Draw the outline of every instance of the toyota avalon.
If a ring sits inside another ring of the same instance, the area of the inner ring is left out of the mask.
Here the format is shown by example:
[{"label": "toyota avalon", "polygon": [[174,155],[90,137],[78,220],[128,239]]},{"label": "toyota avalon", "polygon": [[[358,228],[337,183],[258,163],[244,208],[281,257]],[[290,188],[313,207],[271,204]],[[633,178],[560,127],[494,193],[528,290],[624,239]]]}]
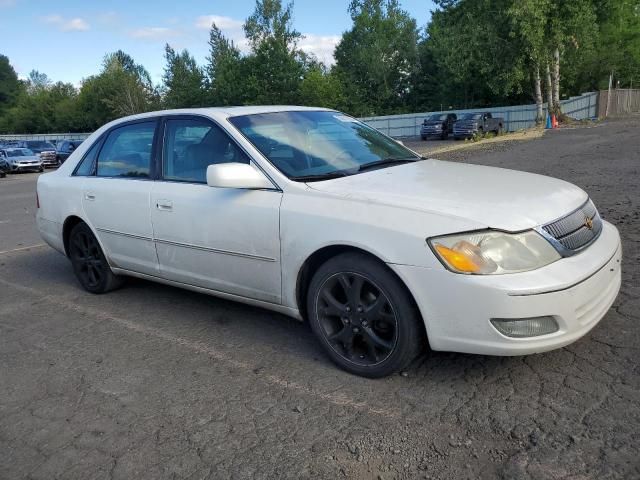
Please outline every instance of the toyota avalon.
[{"label": "toyota avalon", "polygon": [[584,336],[602,319],[617,296],[621,280],[621,245],[617,228],[602,219],[588,194],[568,182],[529,173],[426,159],[354,118],[332,110],[298,107],[236,107],[176,110],[148,113],[120,119],[103,126],[80,145],[57,171],[39,176],[37,223],[44,241],[68,257],[80,284],[91,293],[103,293],[120,286],[125,275],[139,277],[264,307],[308,322],[329,357],[348,372],[379,378],[405,368],[424,348],[489,355],[525,355],[562,347]]}]

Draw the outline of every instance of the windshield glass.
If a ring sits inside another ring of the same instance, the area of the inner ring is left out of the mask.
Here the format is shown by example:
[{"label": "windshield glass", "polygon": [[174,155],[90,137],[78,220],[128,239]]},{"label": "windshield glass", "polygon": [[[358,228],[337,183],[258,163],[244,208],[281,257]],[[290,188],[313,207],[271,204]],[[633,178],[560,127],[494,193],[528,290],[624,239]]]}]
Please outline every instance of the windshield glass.
[{"label": "windshield glass", "polygon": [[44,141],[27,141],[26,144],[30,149],[48,149],[55,150],[55,148],[51,143]]},{"label": "windshield glass", "polygon": [[436,114],[428,117],[427,120],[432,121],[442,121],[446,120],[447,116],[447,114]]},{"label": "windshield glass", "polygon": [[229,121],[277,168],[291,179],[303,181],[303,177],[316,177],[353,174],[357,172],[362,165],[385,160],[419,160],[418,156],[392,139],[386,137],[376,130],[353,118],[335,111],[290,111],[230,117]]},{"label": "windshield glass", "polygon": [[468,114],[464,114],[458,119],[467,120],[477,120],[481,118],[482,114],[472,113],[466,113]]},{"label": "windshield glass", "polygon": [[32,150],[22,148],[24,149],[20,149],[8,150],[6,152],[9,158],[10,157],[31,156],[35,154],[31,151]]}]

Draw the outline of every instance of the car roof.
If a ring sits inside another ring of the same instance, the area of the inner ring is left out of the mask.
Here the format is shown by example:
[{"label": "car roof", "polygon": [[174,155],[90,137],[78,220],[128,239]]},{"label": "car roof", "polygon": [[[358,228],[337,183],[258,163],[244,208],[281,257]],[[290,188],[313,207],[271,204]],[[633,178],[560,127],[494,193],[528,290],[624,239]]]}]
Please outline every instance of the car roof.
[{"label": "car roof", "polygon": [[291,111],[333,111],[335,110],[319,107],[292,106],[286,105],[269,105],[267,106],[244,106],[212,107],[166,110],[143,113],[121,118],[113,121],[109,125],[114,125],[126,121],[166,115],[206,115],[218,119],[224,119],[237,116],[267,113],[273,113]]}]

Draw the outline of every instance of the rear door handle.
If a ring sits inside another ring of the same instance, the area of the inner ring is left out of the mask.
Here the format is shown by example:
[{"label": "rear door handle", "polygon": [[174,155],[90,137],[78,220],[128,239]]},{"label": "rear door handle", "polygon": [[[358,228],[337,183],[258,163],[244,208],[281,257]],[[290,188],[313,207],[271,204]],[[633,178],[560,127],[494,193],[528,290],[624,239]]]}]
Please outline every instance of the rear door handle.
[{"label": "rear door handle", "polygon": [[86,193],[85,194],[85,199],[90,201],[94,201],[95,199],[95,194],[91,193],[92,192],[88,192]]},{"label": "rear door handle", "polygon": [[161,199],[156,202],[156,207],[158,210],[165,211],[171,211],[172,209],[172,201],[168,200]]}]

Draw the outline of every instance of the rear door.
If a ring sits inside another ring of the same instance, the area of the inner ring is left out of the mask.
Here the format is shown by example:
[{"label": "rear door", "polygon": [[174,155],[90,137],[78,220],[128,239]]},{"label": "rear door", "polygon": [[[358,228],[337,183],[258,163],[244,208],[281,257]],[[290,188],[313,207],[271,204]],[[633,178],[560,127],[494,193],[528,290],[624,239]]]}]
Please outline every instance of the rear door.
[{"label": "rear door", "polygon": [[82,189],[82,203],[85,214],[101,242],[107,256],[113,266],[142,273],[156,275],[158,270],[157,258],[154,245],[149,206],[152,181],[152,159],[155,153],[155,134],[158,122],[156,119],[147,119],[121,125],[111,130],[107,135],[97,156],[92,175],[85,177]]}]

